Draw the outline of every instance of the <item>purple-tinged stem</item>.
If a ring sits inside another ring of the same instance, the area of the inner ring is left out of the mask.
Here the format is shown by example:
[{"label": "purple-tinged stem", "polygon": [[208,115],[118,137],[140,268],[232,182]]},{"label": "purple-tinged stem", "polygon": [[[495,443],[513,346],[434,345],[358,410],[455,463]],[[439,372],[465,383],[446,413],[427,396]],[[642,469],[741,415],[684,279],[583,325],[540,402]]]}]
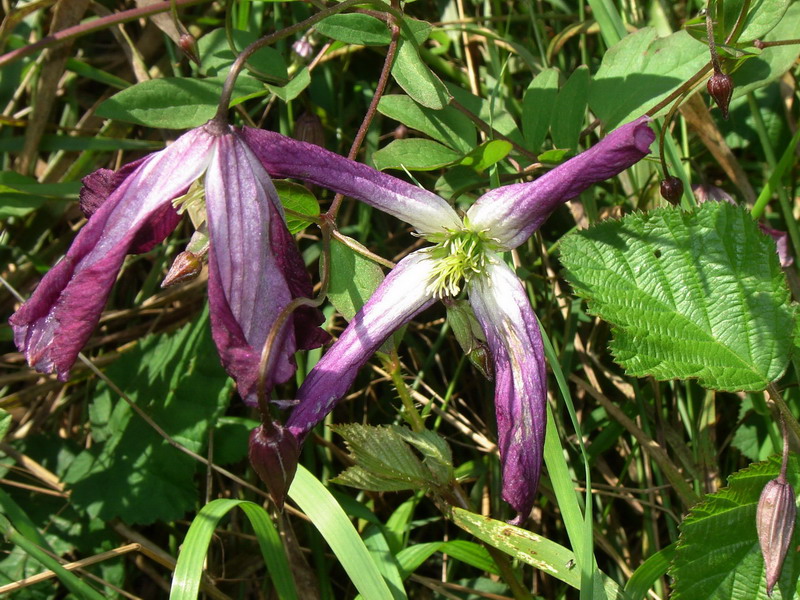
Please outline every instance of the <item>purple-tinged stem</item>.
[{"label": "purple-tinged stem", "polygon": [[[400,29],[395,23],[391,25],[392,36],[381,73],[376,88],[364,119],[355,137],[348,156],[349,160],[355,160],[365,137],[377,111],[378,104],[385,90],[394,62],[399,41]],[[330,218],[334,218],[337,214],[344,196],[343,194],[337,193],[327,213]]]},{"label": "purple-tinged stem", "polygon": [[713,2],[710,2],[706,15],[706,25],[709,51],[711,58],[711,62],[715,73],[721,73],[719,56],[716,49],[716,45],[714,35],[712,9]]},{"label": "purple-tinged stem", "polygon": [[[36,42],[17,49],[0,56],[0,68],[34,52],[57,45],[81,36],[105,29],[111,26],[135,20],[171,10],[171,2],[166,1],[160,3],[124,11],[96,19],[92,21],[62,30],[47,36]],[[185,7],[207,2],[210,0],[174,0],[176,6]]]},{"label": "purple-tinged stem", "polygon": [[759,49],[764,49],[770,47],[782,46],[791,45],[796,45],[800,44],[800,39],[788,39],[790,40],[770,41],[754,40],[754,46]]},{"label": "purple-tinged stem", "polygon": [[223,87],[218,110],[213,120],[220,126],[227,125],[227,116],[235,82],[239,74],[250,56],[260,49],[277,41],[285,38],[301,30],[307,29],[318,22],[332,15],[340,13],[355,5],[364,3],[377,4],[389,12],[395,12],[393,9],[379,0],[345,0],[340,3],[324,10],[300,22],[257,40],[245,48],[236,59],[231,67]]},{"label": "purple-tinged stem", "polygon": [[771,399],[776,406],[781,416],[785,421],[785,423],[798,439],[800,439],[800,423],[794,416],[786,403],[777,387],[774,383],[770,383],[767,387],[767,391]]}]

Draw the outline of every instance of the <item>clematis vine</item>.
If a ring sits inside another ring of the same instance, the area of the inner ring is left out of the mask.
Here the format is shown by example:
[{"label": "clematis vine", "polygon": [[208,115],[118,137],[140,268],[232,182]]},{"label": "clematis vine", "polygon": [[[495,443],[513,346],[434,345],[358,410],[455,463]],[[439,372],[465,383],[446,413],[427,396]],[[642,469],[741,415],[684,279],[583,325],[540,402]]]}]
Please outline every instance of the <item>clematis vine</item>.
[{"label": "clematis vine", "polygon": [[[241,397],[255,404],[259,385],[261,354],[270,331],[278,316],[294,298],[312,295],[311,282],[287,226],[278,195],[254,148],[263,143],[260,130],[239,131],[217,119],[186,133],[165,149],[127,165],[117,172],[101,169],[84,178],[80,204],[89,218],[64,257],[45,276],[32,295],[10,319],[16,344],[32,367],[43,373],[55,373],[64,381],[81,350],[93,332],[127,253],[146,252],[162,241],[177,225],[183,212],[189,212],[198,231],[168,277],[173,280],[198,271],[200,255],[208,256],[208,288],[212,333],[224,368],[236,380]],[[292,324],[283,327],[274,345],[269,371],[261,385],[265,388],[287,380],[295,372],[294,351],[320,346],[328,337],[318,326],[324,320],[320,312],[305,306],[292,314]]]},{"label": "clematis vine", "polygon": [[[302,155],[288,153],[287,141],[276,134],[267,134],[270,144],[261,144],[254,150],[272,176],[296,178],[346,194],[408,222],[433,245],[416,251],[401,260],[306,378],[297,394],[297,402],[284,426],[274,425],[251,436],[251,457],[265,465],[278,465],[283,487],[272,482],[271,491],[280,504],[293,475],[298,448],[311,429],[327,415],[348,390],[360,368],[393,332],[436,301],[458,297],[464,290],[485,335],[493,363],[498,440],[503,479],[503,497],[518,514],[512,523],[521,524],[527,517],[534,502],[542,465],[546,408],[546,371],[540,330],[523,285],[501,255],[525,242],[557,207],[595,183],[614,176],[646,156],[655,137],[645,117],[610,132],[600,143],[533,181],[496,188],[481,196],[462,218],[442,197],[309,144]],[[244,130],[245,141],[253,133]]]}]

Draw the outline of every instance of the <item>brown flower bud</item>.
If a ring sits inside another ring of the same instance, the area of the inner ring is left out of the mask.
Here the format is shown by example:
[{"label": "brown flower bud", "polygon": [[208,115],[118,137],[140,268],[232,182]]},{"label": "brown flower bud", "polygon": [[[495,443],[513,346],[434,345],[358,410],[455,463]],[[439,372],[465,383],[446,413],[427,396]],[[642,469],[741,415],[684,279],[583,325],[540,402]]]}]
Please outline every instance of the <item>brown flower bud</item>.
[{"label": "brown flower bud", "polygon": [[767,595],[771,596],[774,587],[778,581],[783,563],[792,539],[796,515],[795,495],[792,487],[782,476],[768,482],[763,489],[757,508],[756,523],[761,550],[765,562]]},{"label": "brown flower bud", "polygon": [[296,119],[293,133],[293,137],[298,140],[311,143],[323,147],[325,143],[325,136],[322,123],[318,116],[310,112],[304,112]]},{"label": "brown flower bud", "polygon": [[660,188],[660,192],[662,197],[669,202],[674,205],[678,204],[683,194],[684,188],[682,181],[677,176],[669,176],[661,181]]},{"label": "brown flower bud", "polygon": [[285,498],[296,471],[300,453],[300,446],[296,437],[287,429],[276,423],[271,423],[266,426],[262,425],[252,431],[249,441],[249,458],[252,466],[260,478],[266,485],[271,497],[278,508],[282,510]]},{"label": "brown flower bud", "polygon": [[202,261],[200,256],[188,251],[183,251],[175,258],[171,267],[161,284],[162,289],[181,283],[195,279],[200,273],[202,269]]},{"label": "brown flower bud", "polygon": [[188,33],[182,33],[179,38],[179,46],[185,55],[192,61],[199,66],[201,65],[198,49],[195,37]]},{"label": "brown flower bud", "polygon": [[722,113],[723,118],[727,120],[729,106],[732,96],[734,85],[732,78],[728,75],[720,71],[714,73],[709,79],[707,83],[707,89],[709,93],[715,101]]}]

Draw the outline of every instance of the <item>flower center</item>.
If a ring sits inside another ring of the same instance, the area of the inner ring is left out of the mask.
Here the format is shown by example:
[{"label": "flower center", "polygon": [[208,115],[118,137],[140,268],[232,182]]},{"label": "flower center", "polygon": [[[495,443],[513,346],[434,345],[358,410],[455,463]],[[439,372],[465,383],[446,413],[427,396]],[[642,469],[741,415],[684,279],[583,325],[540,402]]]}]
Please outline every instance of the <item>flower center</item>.
[{"label": "flower center", "polygon": [[484,232],[471,230],[465,221],[465,229],[450,232],[444,239],[437,242],[430,250],[431,256],[437,263],[433,270],[431,281],[425,291],[438,298],[457,296],[461,292],[462,281],[467,284],[473,276],[482,272],[487,260],[485,250],[491,247],[491,241]]},{"label": "flower center", "polygon": [[195,228],[198,229],[206,222],[206,208],[204,187],[199,180],[191,184],[191,185],[185,194],[172,200],[173,207],[177,210],[179,214],[188,213],[191,220]]}]

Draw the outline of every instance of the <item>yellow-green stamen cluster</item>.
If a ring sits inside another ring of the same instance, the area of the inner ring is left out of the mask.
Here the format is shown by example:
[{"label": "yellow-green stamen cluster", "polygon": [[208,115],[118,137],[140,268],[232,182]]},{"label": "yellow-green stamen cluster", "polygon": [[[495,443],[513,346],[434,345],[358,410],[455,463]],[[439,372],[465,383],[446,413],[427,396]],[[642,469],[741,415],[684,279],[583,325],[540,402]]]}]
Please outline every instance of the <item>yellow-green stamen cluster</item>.
[{"label": "yellow-green stamen cluster", "polygon": [[206,214],[205,193],[203,185],[200,181],[195,181],[184,195],[175,198],[172,202],[174,208],[181,214],[188,213],[195,228],[198,229],[206,222]]},{"label": "yellow-green stamen cluster", "polygon": [[486,259],[485,250],[491,242],[482,232],[473,231],[465,227],[465,229],[451,232],[430,250],[432,258],[436,261],[431,280],[426,289],[427,293],[439,298],[456,296],[461,292],[462,280],[466,283],[474,276],[484,270]]}]

